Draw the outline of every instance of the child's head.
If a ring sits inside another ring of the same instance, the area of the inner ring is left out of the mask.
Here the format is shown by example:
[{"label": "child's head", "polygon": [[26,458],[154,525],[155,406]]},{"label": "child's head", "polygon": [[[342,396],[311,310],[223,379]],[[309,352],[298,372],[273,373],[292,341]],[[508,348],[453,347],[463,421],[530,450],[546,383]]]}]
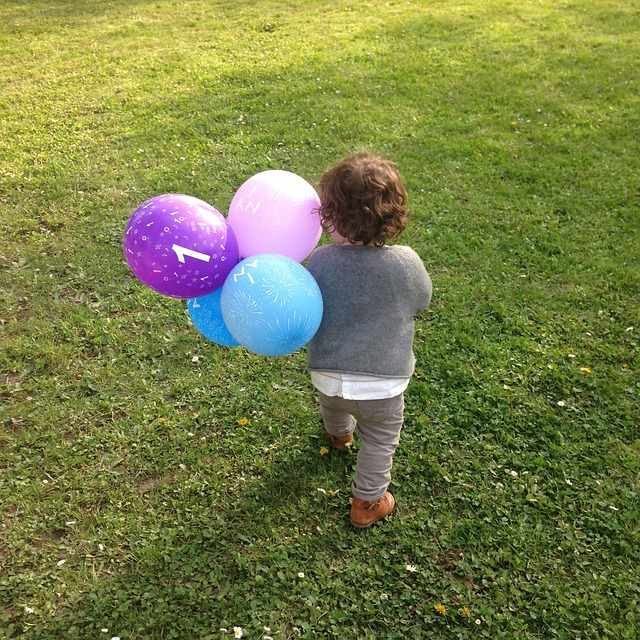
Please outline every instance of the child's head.
[{"label": "child's head", "polygon": [[398,236],[404,229],[408,220],[407,193],[395,163],[368,153],[359,153],[346,158],[324,173],[320,180],[319,188],[321,204],[320,213],[323,226],[329,232],[336,233],[350,243],[361,243],[366,245],[383,246],[385,242]]}]

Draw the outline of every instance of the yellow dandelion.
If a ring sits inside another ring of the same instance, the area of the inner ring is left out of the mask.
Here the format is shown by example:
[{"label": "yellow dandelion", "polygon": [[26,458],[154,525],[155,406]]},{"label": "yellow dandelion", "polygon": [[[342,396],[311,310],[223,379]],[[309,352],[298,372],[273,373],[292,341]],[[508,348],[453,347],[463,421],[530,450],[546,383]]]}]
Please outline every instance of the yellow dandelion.
[{"label": "yellow dandelion", "polygon": [[447,610],[444,604],[440,603],[436,603],[434,606],[435,611],[440,615],[445,616],[447,612]]},{"label": "yellow dandelion", "polygon": [[471,613],[470,608],[466,606],[460,609],[459,612],[462,617],[466,618],[470,617]]},{"label": "yellow dandelion", "polygon": [[240,426],[245,426],[251,423],[250,422],[247,418],[241,418],[237,420],[237,424]]},{"label": "yellow dandelion", "polygon": [[588,374],[592,373],[592,369],[589,367],[580,367],[580,372],[582,372],[584,374]]},{"label": "yellow dandelion", "polygon": [[329,453],[329,449],[328,448],[323,446],[319,450],[320,455],[323,456],[328,454]]}]

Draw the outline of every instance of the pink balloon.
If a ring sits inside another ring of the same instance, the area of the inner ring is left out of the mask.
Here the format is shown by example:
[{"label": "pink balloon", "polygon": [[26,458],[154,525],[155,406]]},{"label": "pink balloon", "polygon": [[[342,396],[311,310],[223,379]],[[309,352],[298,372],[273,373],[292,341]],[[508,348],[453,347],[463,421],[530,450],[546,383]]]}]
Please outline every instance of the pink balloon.
[{"label": "pink balloon", "polygon": [[320,205],[320,201],[315,190],[306,180],[291,172],[280,170],[268,170],[255,175],[242,184],[231,201],[227,222],[234,232],[238,243],[241,258],[263,253],[274,253],[289,257],[299,262],[303,261],[318,243],[322,230],[317,210]]}]

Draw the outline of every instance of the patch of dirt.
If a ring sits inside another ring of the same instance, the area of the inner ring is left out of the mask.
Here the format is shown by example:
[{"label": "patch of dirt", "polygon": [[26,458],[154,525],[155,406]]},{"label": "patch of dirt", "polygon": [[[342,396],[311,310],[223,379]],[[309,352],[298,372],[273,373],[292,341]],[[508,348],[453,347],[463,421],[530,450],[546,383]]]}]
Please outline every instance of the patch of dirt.
[{"label": "patch of dirt", "polygon": [[476,585],[472,576],[464,576],[461,580],[462,583],[471,590],[475,590],[476,589]]},{"label": "patch of dirt", "polygon": [[18,507],[15,505],[9,505],[6,510],[3,516],[3,525],[5,530],[8,530],[12,526],[14,517],[18,511]]},{"label": "patch of dirt", "polygon": [[55,528],[51,530],[43,532],[38,538],[34,539],[32,543],[34,547],[39,548],[47,547],[52,544],[57,544],[67,535],[68,531],[63,528]]},{"label": "patch of dirt", "polygon": [[[22,418],[10,417],[12,418],[7,419],[4,423],[8,430],[15,434],[22,430],[24,426],[24,422]],[[2,395],[0,393],[0,398]]]},{"label": "patch of dirt", "polygon": [[458,548],[451,548],[439,554],[438,555],[435,560],[437,565],[444,570],[448,572],[452,572],[456,569],[458,562],[464,558],[464,553],[462,549]]},{"label": "patch of dirt", "polygon": [[21,378],[18,374],[14,373],[5,373],[3,383],[7,385],[7,386],[12,385],[16,385],[20,383],[21,382]]},{"label": "patch of dirt", "polygon": [[140,494],[143,495],[158,488],[172,484],[174,480],[174,474],[168,474],[163,476],[151,476],[138,481],[137,485],[137,489]]},{"label": "patch of dirt", "polygon": [[3,608],[3,610],[4,614],[8,620],[8,621],[12,621],[17,619],[18,615],[18,612],[16,608],[11,606],[7,606]]}]

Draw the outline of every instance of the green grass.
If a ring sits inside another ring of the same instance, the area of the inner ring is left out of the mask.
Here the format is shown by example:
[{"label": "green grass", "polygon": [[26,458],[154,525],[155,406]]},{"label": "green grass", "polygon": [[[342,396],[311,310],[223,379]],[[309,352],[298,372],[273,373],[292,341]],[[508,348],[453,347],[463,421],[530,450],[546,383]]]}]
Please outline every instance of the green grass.
[{"label": "green grass", "polygon": [[[5,0],[0,8],[0,286],[2,291],[0,373],[0,635],[11,638],[195,639],[233,637],[232,627],[243,626],[245,638],[262,638],[266,625],[274,638],[384,638],[627,639],[640,637],[640,360],[640,233],[638,178],[640,167],[640,4],[621,0],[328,1]],[[408,391],[406,424],[393,473],[400,511],[390,522],[365,532],[351,531],[346,514],[354,455],[320,457],[320,425],[303,355],[271,360],[206,344],[190,326],[182,303],[153,294],[132,279],[121,257],[121,233],[132,208],[151,195],[174,190],[196,195],[225,210],[236,187],[258,170],[283,167],[316,181],[324,168],[351,150],[374,149],[397,160],[408,184],[414,219],[403,240],[418,249],[434,279],[434,301],[416,328],[417,373]]]}]

